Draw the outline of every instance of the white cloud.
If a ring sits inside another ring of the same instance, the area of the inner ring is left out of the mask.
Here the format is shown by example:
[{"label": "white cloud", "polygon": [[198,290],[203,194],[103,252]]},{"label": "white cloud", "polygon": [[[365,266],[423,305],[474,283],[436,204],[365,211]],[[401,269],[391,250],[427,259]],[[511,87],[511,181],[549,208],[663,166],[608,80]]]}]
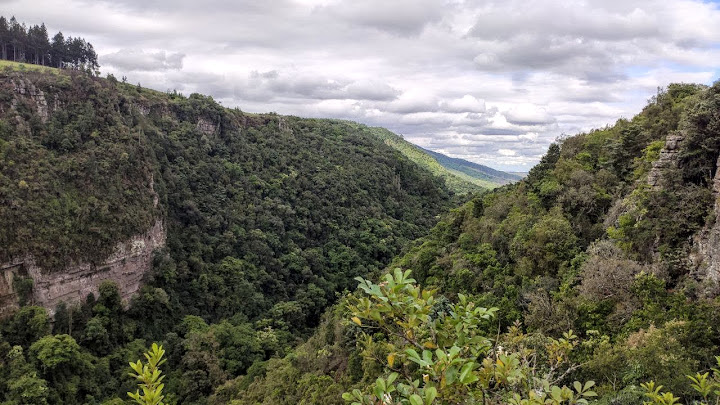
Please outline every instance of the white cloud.
[{"label": "white cloud", "polygon": [[470,95],[465,95],[461,98],[441,102],[441,106],[445,111],[450,112],[463,113],[461,112],[476,113],[480,113],[485,112],[486,108],[484,100],[480,100]]},{"label": "white cloud", "polygon": [[549,114],[546,109],[532,104],[524,103],[522,104],[517,104],[504,113],[507,122],[518,125],[526,125],[530,126],[548,124],[557,121]]},{"label": "white cloud", "polygon": [[178,70],[182,68],[185,55],[181,53],[171,53],[164,51],[147,51],[140,49],[122,49],[116,52],[99,56],[99,62],[104,65],[109,65],[115,68],[128,71],[153,71]]},{"label": "white cloud", "polygon": [[228,105],[255,112],[273,111],[301,116],[345,118],[387,127],[424,146],[477,162],[505,169],[528,170],[556,137],[613,123],[617,118],[634,116],[658,87],[677,81],[709,83],[716,79],[720,60],[720,10],[716,3],[693,0],[570,0],[566,1],[476,0],[279,0],[270,2],[211,0],[200,2],[192,0],[65,0],[5,0],[2,12],[31,24],[45,22],[50,31],[86,37],[99,52],[103,71],[150,88],[208,93]]}]

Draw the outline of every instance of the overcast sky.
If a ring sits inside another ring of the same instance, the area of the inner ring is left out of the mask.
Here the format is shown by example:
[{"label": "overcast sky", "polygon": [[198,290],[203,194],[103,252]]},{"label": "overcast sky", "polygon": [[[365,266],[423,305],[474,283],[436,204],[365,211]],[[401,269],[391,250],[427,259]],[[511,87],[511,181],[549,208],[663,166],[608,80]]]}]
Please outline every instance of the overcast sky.
[{"label": "overcast sky", "polygon": [[275,112],[300,116],[344,118],[390,129],[420,146],[501,169],[525,171],[535,164],[556,137],[610,124],[621,117],[632,118],[660,86],[679,81],[710,84],[720,76],[720,4],[687,0],[518,1],[362,0],[39,0],[0,0],[0,13],[30,24],[45,22],[52,35],[58,30],[83,37],[95,45],[103,71],[155,89],[210,94],[224,105],[252,112]]}]

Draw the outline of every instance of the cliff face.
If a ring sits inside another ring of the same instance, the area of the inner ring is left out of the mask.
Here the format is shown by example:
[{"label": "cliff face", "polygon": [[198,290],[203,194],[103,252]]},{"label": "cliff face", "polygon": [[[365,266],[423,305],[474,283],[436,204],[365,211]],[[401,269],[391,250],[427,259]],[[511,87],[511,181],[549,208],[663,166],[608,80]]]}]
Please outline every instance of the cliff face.
[{"label": "cliff face", "polygon": [[720,280],[720,169],[720,156],[716,163],[716,171],[712,184],[715,201],[713,209],[715,218],[714,222],[707,226],[696,235],[693,241],[695,249],[690,259],[696,264],[698,278],[709,280],[719,284]]},{"label": "cliff face", "polygon": [[0,264],[0,318],[12,314],[18,307],[18,297],[12,285],[19,278],[30,278],[34,281],[31,297],[32,303],[45,307],[50,315],[54,315],[56,306],[61,302],[71,304],[83,302],[88,294],[97,294],[101,283],[108,280],[116,282],[119,288],[121,296],[126,303],[140,288],[143,275],[152,268],[153,251],[165,245],[166,232],[163,222],[158,220],[148,231],[118,244],[111,255],[100,263],[80,263],[69,266],[62,271],[47,272],[37,266],[32,256],[10,262]]},{"label": "cliff face", "polygon": [[[720,169],[720,156],[715,164],[715,175],[711,182],[713,195],[715,199],[713,210],[715,220],[696,233],[692,239],[692,251],[688,259],[693,271],[694,278],[700,281],[720,282]],[[688,134],[678,131],[667,136],[665,146],[661,151],[658,159],[654,162],[651,170],[648,175],[647,180],[648,185],[654,189],[663,189],[663,176],[667,175],[668,170],[677,167],[679,160],[680,152],[688,147],[683,143]]]},{"label": "cliff face", "polygon": [[653,188],[661,187],[661,181],[665,171],[677,166],[679,155],[685,136],[682,132],[679,131],[667,136],[665,141],[665,145],[661,151],[659,157],[653,164],[647,178],[647,183]]}]

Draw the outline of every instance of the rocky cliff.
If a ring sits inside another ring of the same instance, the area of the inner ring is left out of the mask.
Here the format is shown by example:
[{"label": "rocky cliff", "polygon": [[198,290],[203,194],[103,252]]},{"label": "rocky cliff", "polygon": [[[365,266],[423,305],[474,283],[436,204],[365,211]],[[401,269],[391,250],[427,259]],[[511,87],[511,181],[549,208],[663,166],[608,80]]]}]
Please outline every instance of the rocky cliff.
[{"label": "rocky cliff", "polygon": [[659,155],[658,159],[654,162],[650,171],[647,177],[647,183],[653,188],[661,187],[661,181],[665,171],[672,168],[676,167],[678,163],[679,155],[685,135],[682,132],[678,131],[676,133],[670,134],[666,137],[665,144]]},{"label": "rocky cliff", "polygon": [[34,282],[30,299],[34,304],[45,307],[50,315],[54,315],[55,308],[61,301],[70,304],[83,302],[88,294],[96,294],[101,283],[108,280],[115,281],[118,285],[122,298],[126,302],[139,290],[143,276],[152,267],[153,251],[165,245],[166,232],[163,222],[158,220],[148,231],[118,244],[111,255],[100,263],[80,263],[69,266],[62,271],[48,272],[37,266],[33,257],[28,257],[0,264],[0,318],[17,311],[19,298],[13,286],[17,280],[30,278]]},{"label": "rocky cliff", "polygon": [[715,202],[713,207],[715,220],[696,235],[693,240],[694,250],[691,259],[697,267],[697,278],[714,281],[716,283],[720,282],[720,169],[720,158],[719,156],[716,165],[716,170],[712,185]]},{"label": "rocky cliff", "polygon": [[[715,220],[696,233],[692,239],[692,252],[689,258],[689,262],[694,271],[694,278],[701,281],[720,282],[720,220],[720,169],[720,156],[715,164],[715,174],[711,184],[714,198],[713,213]],[[682,131],[678,131],[667,136],[664,146],[658,158],[653,164],[647,178],[648,185],[654,189],[663,189],[663,177],[669,175],[668,171],[678,166],[681,151],[688,148],[683,142],[688,135]]]}]

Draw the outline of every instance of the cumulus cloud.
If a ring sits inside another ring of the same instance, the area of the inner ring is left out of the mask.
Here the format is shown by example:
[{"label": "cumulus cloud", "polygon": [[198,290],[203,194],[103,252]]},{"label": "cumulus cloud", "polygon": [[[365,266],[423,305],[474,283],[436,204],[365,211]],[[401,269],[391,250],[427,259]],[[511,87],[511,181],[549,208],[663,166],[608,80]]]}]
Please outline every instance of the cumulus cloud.
[{"label": "cumulus cloud", "polygon": [[395,101],[388,103],[385,107],[387,111],[402,114],[413,114],[427,112],[436,112],[438,109],[438,101],[436,96],[422,89],[416,89],[407,91],[400,95]]},{"label": "cumulus cloud", "polygon": [[146,87],[210,94],[227,105],[255,112],[271,111],[302,116],[343,118],[386,127],[425,147],[502,169],[528,170],[556,137],[602,126],[637,113],[659,87],[676,81],[710,83],[717,79],[720,62],[720,10],[717,3],[694,0],[651,2],[644,0],[539,0],[530,2],[517,0],[278,0],[273,2],[210,0],[203,2],[188,0],[64,0],[5,0],[2,10],[32,24],[44,21],[50,31],[86,37],[98,51],[103,72],[125,77]]},{"label": "cumulus cloud", "polygon": [[350,23],[358,24],[380,30],[396,34],[407,35],[419,34],[426,25],[438,21],[448,7],[441,2],[432,0],[364,0],[362,1],[355,1],[337,2],[321,8],[317,11],[326,12],[334,17],[339,18]]},{"label": "cumulus cloud", "polygon": [[441,108],[445,111],[450,112],[461,113],[465,112],[472,113],[480,113],[485,112],[486,108],[484,100],[480,100],[470,95],[464,95],[462,98],[458,99],[449,100],[441,102]]},{"label": "cumulus cloud", "polygon": [[183,68],[183,60],[186,54],[161,51],[153,52],[140,49],[122,49],[117,52],[101,55],[99,59],[100,64],[110,65],[116,68],[131,71],[164,71],[173,69],[177,70]]},{"label": "cumulus cloud", "polygon": [[506,120],[511,124],[531,126],[547,124],[555,122],[555,118],[550,115],[544,108],[529,104],[518,104],[513,107],[504,113]]},{"label": "cumulus cloud", "polygon": [[348,98],[366,100],[390,101],[396,99],[400,93],[400,91],[385,83],[379,81],[369,80],[360,80],[349,84],[344,89]]}]

